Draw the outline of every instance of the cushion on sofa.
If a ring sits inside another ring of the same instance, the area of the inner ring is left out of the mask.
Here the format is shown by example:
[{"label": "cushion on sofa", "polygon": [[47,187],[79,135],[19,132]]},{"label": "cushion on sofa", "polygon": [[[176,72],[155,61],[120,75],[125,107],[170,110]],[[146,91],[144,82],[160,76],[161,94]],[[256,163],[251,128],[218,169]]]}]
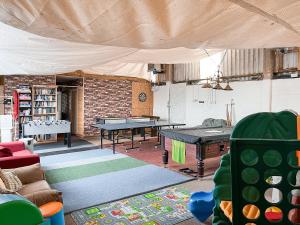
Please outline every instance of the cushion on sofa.
[{"label": "cushion on sofa", "polygon": [[5,147],[1,146],[0,147],[0,158],[7,157],[9,157],[13,155],[11,151],[9,151],[11,150]]},{"label": "cushion on sofa", "polygon": [[20,150],[22,151],[13,152],[13,156],[25,156],[32,155],[32,152],[28,150]]},{"label": "cushion on sofa", "polygon": [[0,193],[15,193],[19,191],[22,187],[22,184],[19,178],[12,172],[8,171],[4,171],[0,169],[0,178],[3,182],[5,186],[4,189],[2,186],[0,189]]},{"label": "cushion on sofa", "polygon": [[10,149],[11,152],[14,152],[19,151],[25,149],[25,145],[24,142],[20,141],[16,141],[12,142],[4,142],[0,143],[0,146],[6,147],[6,148]]},{"label": "cushion on sofa", "polygon": [[45,177],[44,172],[41,168],[39,163],[28,166],[26,166],[13,169],[14,173],[16,174],[21,181],[23,185],[36,182],[37,181],[41,180],[45,180]]},{"label": "cushion on sofa", "polygon": [[24,185],[22,187],[18,192],[19,194],[24,195],[45,190],[49,190],[51,189],[49,185],[45,180],[40,180],[42,181],[39,181],[32,183]]}]

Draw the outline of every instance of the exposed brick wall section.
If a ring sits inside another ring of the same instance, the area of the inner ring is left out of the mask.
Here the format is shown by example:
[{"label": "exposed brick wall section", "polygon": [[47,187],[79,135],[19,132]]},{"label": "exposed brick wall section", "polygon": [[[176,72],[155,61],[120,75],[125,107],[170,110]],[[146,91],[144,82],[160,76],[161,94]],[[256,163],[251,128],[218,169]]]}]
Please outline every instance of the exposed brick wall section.
[{"label": "exposed brick wall section", "polygon": [[106,80],[91,78],[85,78],[84,81],[84,131],[85,135],[90,136],[98,135],[99,131],[90,126],[95,123],[96,117],[127,117],[131,115],[132,105],[132,82],[127,80]]},{"label": "exposed brick wall section", "polygon": [[[31,85],[29,86],[36,85],[54,85],[56,84],[56,80],[54,75],[41,76],[33,75],[12,75],[8,76],[4,76],[4,95],[8,96],[12,96],[13,91],[16,89],[17,89],[18,85]],[[8,113],[6,108],[5,113]]]},{"label": "exposed brick wall section", "polygon": [[4,90],[6,95],[11,96],[14,89],[15,90],[16,89],[18,85],[23,85],[21,84],[28,85],[56,85],[56,80],[54,75],[43,76],[27,75],[13,75],[11,76],[4,76]]}]

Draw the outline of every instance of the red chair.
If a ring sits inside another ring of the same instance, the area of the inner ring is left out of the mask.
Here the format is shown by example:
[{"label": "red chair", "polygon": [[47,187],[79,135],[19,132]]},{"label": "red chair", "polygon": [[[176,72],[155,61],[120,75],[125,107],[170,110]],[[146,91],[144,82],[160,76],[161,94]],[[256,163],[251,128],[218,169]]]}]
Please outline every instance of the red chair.
[{"label": "red chair", "polygon": [[21,141],[15,141],[17,142],[12,142],[0,143],[0,146],[9,149],[12,155],[12,156],[0,157],[0,168],[4,169],[8,169],[20,167],[27,166],[38,163],[40,162],[40,158],[38,154],[35,154],[29,150],[25,149],[25,144]]}]

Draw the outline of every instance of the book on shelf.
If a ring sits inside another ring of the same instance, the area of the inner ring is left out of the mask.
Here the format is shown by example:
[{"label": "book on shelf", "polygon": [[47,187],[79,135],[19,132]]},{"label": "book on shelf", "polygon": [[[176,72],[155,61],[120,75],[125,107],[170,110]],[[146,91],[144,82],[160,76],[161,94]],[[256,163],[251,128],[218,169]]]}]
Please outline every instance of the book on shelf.
[{"label": "book on shelf", "polygon": [[56,86],[55,88],[53,87],[38,87],[36,88],[35,89],[35,93],[33,94],[38,95],[56,95]]},{"label": "book on shelf", "polygon": [[27,109],[24,109],[19,111],[19,116],[30,116],[31,114],[31,108]]},{"label": "book on shelf", "polygon": [[34,103],[34,107],[56,107],[56,102],[43,101],[39,101]]},{"label": "book on shelf", "polygon": [[35,115],[36,114],[51,114],[56,113],[56,109],[54,108],[43,108],[45,107],[37,108],[35,107],[33,111]]},{"label": "book on shelf", "polygon": [[20,102],[19,105],[19,107],[32,107],[32,103],[30,102]]},{"label": "book on shelf", "polygon": [[25,116],[27,117],[23,116],[21,116],[19,122],[20,120],[20,125],[21,125],[30,121],[32,121],[32,118],[30,117]]},{"label": "book on shelf", "polygon": [[37,101],[56,101],[56,96],[54,95],[49,95],[51,96],[47,95],[36,95],[34,100]]}]

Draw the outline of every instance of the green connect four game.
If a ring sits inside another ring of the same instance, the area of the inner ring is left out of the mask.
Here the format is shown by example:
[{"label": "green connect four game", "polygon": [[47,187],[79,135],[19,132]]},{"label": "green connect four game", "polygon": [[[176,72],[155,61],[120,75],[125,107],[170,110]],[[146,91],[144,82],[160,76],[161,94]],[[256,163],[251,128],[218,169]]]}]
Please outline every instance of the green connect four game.
[{"label": "green connect four game", "polygon": [[232,225],[258,225],[279,224],[283,225],[294,224],[300,224],[300,175],[298,172],[300,163],[298,158],[300,147],[300,143],[298,137],[297,115],[289,111],[285,111],[278,113],[260,113],[249,116],[239,122],[232,133],[230,157],[231,164],[232,186]]}]

